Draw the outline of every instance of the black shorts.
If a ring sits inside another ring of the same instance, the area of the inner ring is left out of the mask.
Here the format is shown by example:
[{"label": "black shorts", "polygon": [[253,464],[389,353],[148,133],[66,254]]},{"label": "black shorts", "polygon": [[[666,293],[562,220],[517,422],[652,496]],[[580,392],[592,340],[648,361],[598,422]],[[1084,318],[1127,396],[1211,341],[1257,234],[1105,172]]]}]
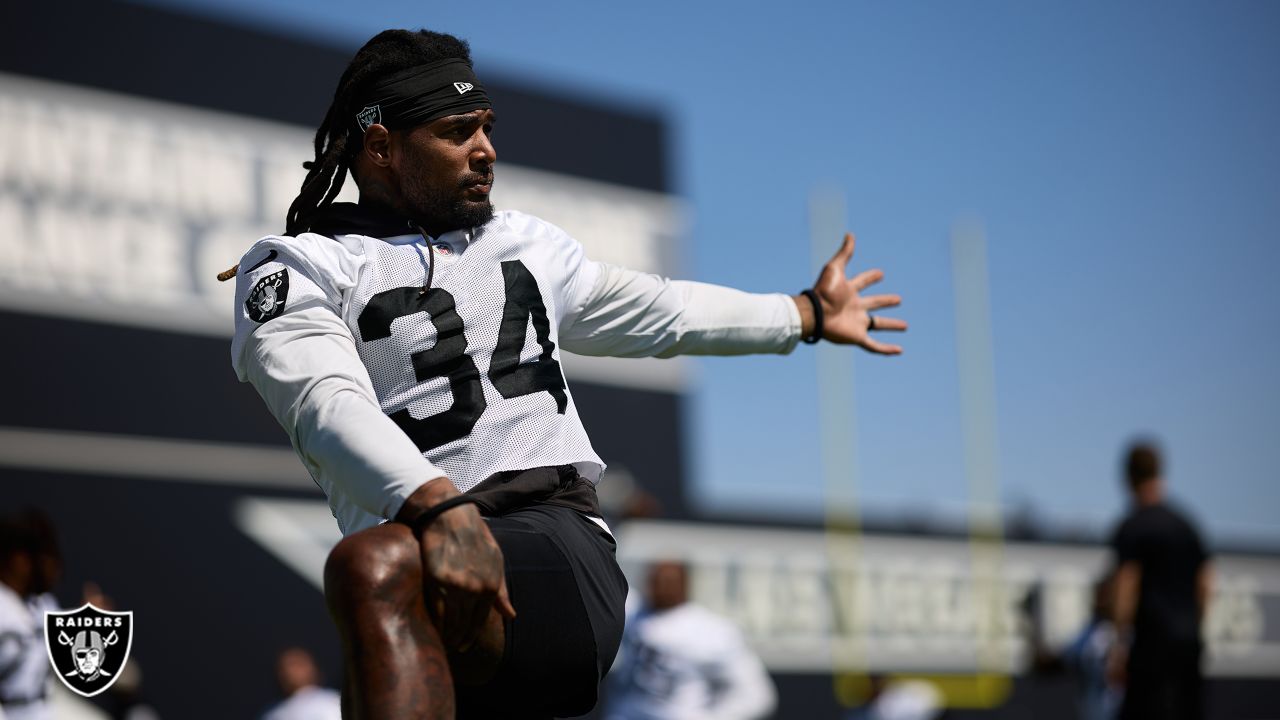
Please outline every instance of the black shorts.
[{"label": "black shorts", "polygon": [[518,617],[505,623],[506,636],[504,658],[496,675],[489,683],[478,687],[456,686],[457,716],[462,720],[570,717],[587,714],[597,702],[599,684],[615,658],[622,635],[627,584],[615,558],[616,545],[610,534],[578,510],[551,504],[535,504],[485,519],[504,554],[508,591]]}]

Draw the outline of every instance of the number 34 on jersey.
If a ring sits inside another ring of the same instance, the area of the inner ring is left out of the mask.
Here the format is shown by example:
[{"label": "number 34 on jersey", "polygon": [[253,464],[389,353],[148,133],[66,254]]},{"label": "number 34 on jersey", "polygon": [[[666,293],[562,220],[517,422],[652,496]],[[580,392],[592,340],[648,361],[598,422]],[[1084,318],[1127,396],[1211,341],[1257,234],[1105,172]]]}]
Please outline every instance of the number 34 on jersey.
[{"label": "number 34 on jersey", "polygon": [[[377,293],[370,298],[358,317],[359,341],[370,344],[393,336],[395,320],[425,312],[435,330],[436,340],[433,346],[412,352],[406,361],[412,366],[418,384],[437,378],[447,378],[453,402],[449,410],[415,419],[406,407],[388,415],[424,452],[467,436],[487,409],[479,370],[469,350],[468,330],[458,312],[454,295],[444,288],[401,287]],[[499,394],[506,399],[542,392],[551,394],[559,414],[564,414],[568,402],[561,366],[552,356],[555,348],[547,312],[535,278],[521,260],[502,261],[501,268],[505,293],[497,342],[491,356],[487,377]],[[520,362],[530,322],[542,353],[533,361]]]}]

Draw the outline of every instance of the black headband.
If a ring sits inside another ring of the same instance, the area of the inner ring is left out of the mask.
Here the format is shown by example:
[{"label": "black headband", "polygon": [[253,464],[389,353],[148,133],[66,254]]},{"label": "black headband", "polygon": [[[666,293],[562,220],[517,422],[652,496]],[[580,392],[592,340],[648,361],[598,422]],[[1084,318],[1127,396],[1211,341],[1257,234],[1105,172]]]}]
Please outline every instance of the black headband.
[{"label": "black headband", "polygon": [[375,84],[366,94],[354,119],[356,127],[361,134],[373,124],[381,124],[390,129],[400,129],[417,126],[444,117],[492,107],[483,87],[475,75],[468,61],[456,58],[450,58],[411,68],[391,75]]}]

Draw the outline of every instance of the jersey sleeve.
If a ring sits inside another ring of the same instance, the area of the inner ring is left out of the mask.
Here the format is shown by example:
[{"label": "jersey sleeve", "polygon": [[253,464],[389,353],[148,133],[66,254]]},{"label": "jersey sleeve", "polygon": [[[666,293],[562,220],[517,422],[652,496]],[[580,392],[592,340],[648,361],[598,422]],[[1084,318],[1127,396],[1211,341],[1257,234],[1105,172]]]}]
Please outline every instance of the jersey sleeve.
[{"label": "jersey sleeve", "polygon": [[597,280],[570,324],[561,326],[561,342],[566,349],[580,354],[626,357],[693,355],[735,355],[761,353],[788,354],[795,348],[800,336],[800,316],[792,298],[784,294],[756,294],[706,283],[674,280],[600,263]]},{"label": "jersey sleeve", "polygon": [[671,357],[684,354],[729,355],[760,353],[790,353],[800,337],[800,316],[793,300],[785,294],[755,294],[705,283],[669,279],[587,259],[580,243],[558,228],[543,221],[554,266],[564,269],[564,278],[557,286],[560,319],[559,339],[564,349],[583,355],[627,357]]},{"label": "jersey sleeve", "polygon": [[342,293],[354,285],[361,261],[332,240],[314,235],[300,238],[268,238],[256,244],[245,256],[237,279],[235,336],[231,359],[238,378],[253,385],[290,438],[297,453],[321,489],[332,498],[337,491],[368,512],[389,520],[394,517],[407,497],[428,480],[445,475],[425,458],[409,438],[382,412],[367,371],[358,354],[353,335],[341,315]]},{"label": "jersey sleeve", "polygon": [[233,364],[241,381],[247,380],[240,361],[246,342],[258,328],[279,317],[311,308],[322,308],[340,317],[343,292],[354,285],[362,263],[360,257],[335,241],[323,236],[305,234],[298,237],[267,236],[254,244],[242,258],[236,279],[235,310],[235,329],[231,351]]}]

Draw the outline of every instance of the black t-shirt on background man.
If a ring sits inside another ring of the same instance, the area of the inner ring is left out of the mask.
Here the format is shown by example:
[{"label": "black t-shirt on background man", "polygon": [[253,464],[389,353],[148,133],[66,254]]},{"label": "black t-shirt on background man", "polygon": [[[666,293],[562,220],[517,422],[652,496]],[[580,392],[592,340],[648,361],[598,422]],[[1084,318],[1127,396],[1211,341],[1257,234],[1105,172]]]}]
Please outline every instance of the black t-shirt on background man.
[{"label": "black t-shirt on background man", "polygon": [[1182,515],[1164,504],[1136,508],[1119,526],[1111,543],[1118,564],[1134,561],[1141,567],[1140,591],[1134,621],[1134,644],[1149,647],[1185,648],[1198,646],[1200,642],[1200,616],[1196,598],[1196,581],[1200,568],[1209,556],[1195,527]]}]

